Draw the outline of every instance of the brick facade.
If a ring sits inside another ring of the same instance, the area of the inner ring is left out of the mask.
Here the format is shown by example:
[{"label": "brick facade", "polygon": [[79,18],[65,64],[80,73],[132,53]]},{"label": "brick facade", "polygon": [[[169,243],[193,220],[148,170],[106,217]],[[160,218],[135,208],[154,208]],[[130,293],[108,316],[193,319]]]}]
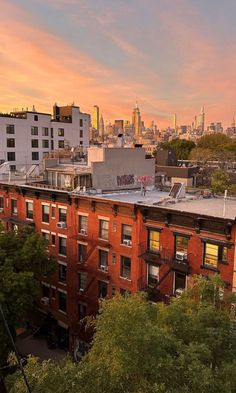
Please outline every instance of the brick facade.
[{"label": "brick facade", "polygon": [[[233,291],[233,286],[235,226],[234,221],[227,219],[208,219],[200,215],[196,216],[174,211],[170,212],[160,207],[149,207],[103,198],[88,196],[74,196],[62,191],[47,190],[34,187],[5,185],[1,184],[0,189],[1,204],[0,217],[7,230],[16,229],[15,225],[35,225],[35,229],[49,240],[49,252],[56,257],[58,268],[55,274],[48,280],[42,277],[40,294],[38,305],[44,313],[50,312],[57,322],[60,328],[61,343],[72,351],[83,352],[83,344],[89,341],[91,332],[85,331],[84,324],[79,320],[85,315],[91,315],[97,312],[99,295],[111,297],[116,293],[133,292],[148,289],[151,300],[166,299],[172,295],[178,285],[182,285],[186,276],[186,284],[190,281],[193,274],[209,275],[218,271],[227,285],[227,290]],[[219,244],[223,256],[216,267],[203,265],[205,243]],[[176,237],[188,239],[185,242],[187,248],[185,261],[176,260]],[[150,231],[159,233],[157,252],[153,252],[149,248]],[[26,203],[33,203],[33,218],[27,218]],[[158,274],[158,285],[150,285],[149,279],[155,280],[153,273]],[[65,218],[66,213],[66,225],[56,224]],[[12,200],[16,200],[17,207],[14,211]],[[86,227],[80,228],[81,220]]]}]

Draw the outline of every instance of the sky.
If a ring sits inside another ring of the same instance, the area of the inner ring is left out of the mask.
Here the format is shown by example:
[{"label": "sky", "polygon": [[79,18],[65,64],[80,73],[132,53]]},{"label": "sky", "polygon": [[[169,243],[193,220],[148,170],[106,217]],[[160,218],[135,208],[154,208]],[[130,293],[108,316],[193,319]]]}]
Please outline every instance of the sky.
[{"label": "sky", "polygon": [[213,121],[222,121],[225,126],[229,126],[236,111],[236,0],[26,0],[1,0],[0,27],[0,111],[4,112],[34,106],[40,112],[52,112],[52,106],[56,101],[58,105],[77,104],[83,112],[92,113],[92,105],[98,105],[105,120],[124,119],[131,120],[132,110],[137,99],[142,118],[148,126],[153,119],[159,127],[172,125],[173,114],[177,113],[177,124],[191,124],[203,105],[205,106],[207,124]]}]

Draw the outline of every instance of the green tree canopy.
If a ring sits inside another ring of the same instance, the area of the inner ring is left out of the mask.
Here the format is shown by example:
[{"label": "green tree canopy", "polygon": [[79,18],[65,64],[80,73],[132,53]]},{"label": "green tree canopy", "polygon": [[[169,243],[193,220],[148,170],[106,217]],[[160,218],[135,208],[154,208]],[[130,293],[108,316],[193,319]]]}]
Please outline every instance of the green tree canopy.
[{"label": "green tree canopy", "polygon": [[216,169],[212,174],[211,185],[211,187],[214,193],[223,193],[229,187],[230,181],[229,175],[224,171],[220,169]]},{"label": "green tree canopy", "polygon": [[175,151],[177,159],[188,159],[191,151],[196,146],[194,142],[192,141],[187,140],[183,139],[176,139],[169,142],[164,143],[160,143],[157,150],[160,149],[171,150],[171,149]]},{"label": "green tree canopy", "polygon": [[[83,393],[197,393],[236,393],[236,342],[235,317],[230,310],[230,305],[234,298],[222,298],[223,283],[218,276],[214,276],[208,280],[196,278],[192,288],[179,299],[174,299],[169,306],[149,303],[142,294],[128,295],[124,297],[118,296],[110,300],[102,301],[99,314],[95,322],[96,331],[91,349],[87,356],[78,365],[74,365],[68,360],[60,365],[49,362],[38,363],[31,359],[25,369],[34,392]],[[8,385],[11,393],[25,393],[22,378],[18,373],[9,378]]]},{"label": "green tree canopy", "polygon": [[220,133],[218,134],[205,135],[200,138],[197,143],[197,147],[200,148],[215,150],[227,144],[231,143],[231,139],[224,134]]},{"label": "green tree canopy", "polygon": [[[3,229],[0,233],[0,301],[9,325],[13,333],[16,327],[22,322],[26,311],[36,298],[38,289],[38,277],[43,274],[49,275],[54,270],[55,266],[54,259],[48,256],[46,249],[46,241],[30,227],[27,227],[18,231],[13,231],[4,233]],[[7,353],[9,350],[9,343],[4,329],[2,324],[0,324],[0,365],[5,362]]]}]

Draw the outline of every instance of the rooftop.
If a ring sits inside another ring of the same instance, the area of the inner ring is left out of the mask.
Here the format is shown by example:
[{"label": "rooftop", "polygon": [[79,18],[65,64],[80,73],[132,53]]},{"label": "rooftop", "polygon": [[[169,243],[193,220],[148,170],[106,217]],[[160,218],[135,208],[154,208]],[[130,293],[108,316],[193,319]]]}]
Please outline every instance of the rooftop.
[{"label": "rooftop", "polygon": [[[147,191],[145,196],[141,195],[140,189],[139,191],[132,191],[120,193],[100,194],[94,195],[97,197],[115,201],[137,204],[150,207],[157,206],[165,209],[169,209],[196,214],[208,216],[212,216],[216,217],[223,218],[223,215],[224,199],[221,197],[214,197],[206,199],[202,197],[197,197],[190,194],[186,194],[186,197],[182,199],[172,200],[168,198],[169,193],[156,190],[152,191]],[[224,216],[226,218],[234,220],[236,216],[236,198],[228,198],[226,201],[225,215]]]}]

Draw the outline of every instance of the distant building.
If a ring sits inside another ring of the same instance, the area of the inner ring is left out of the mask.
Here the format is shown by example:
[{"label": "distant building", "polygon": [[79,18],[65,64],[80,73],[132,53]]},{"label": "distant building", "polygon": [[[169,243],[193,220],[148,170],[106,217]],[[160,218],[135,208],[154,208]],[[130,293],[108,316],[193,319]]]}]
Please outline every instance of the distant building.
[{"label": "distant building", "polygon": [[1,139],[0,154],[0,162],[8,162],[12,171],[25,168],[27,170],[33,165],[41,166],[42,160],[51,151],[74,147],[81,147],[85,150],[89,145],[89,135],[90,115],[81,112],[79,106],[71,105],[61,107],[55,104],[53,108],[53,117],[51,114],[38,112],[33,107],[32,111],[22,109],[21,111],[13,112],[6,114],[0,114],[0,135]]},{"label": "distant building", "polygon": [[103,117],[101,114],[99,122],[99,135],[102,139],[104,136],[104,130],[105,132],[104,123]]},{"label": "distant building", "polygon": [[132,121],[133,131],[135,136],[140,136],[141,134],[141,118],[140,111],[138,107],[137,102],[136,105],[134,109],[133,110]]},{"label": "distant building", "polygon": [[119,133],[123,133],[124,129],[124,120],[115,120],[114,123],[114,132],[117,136]]},{"label": "distant building", "polygon": [[93,108],[92,123],[92,127],[99,132],[99,118],[100,120],[99,113],[99,107],[96,105],[95,104]]}]

